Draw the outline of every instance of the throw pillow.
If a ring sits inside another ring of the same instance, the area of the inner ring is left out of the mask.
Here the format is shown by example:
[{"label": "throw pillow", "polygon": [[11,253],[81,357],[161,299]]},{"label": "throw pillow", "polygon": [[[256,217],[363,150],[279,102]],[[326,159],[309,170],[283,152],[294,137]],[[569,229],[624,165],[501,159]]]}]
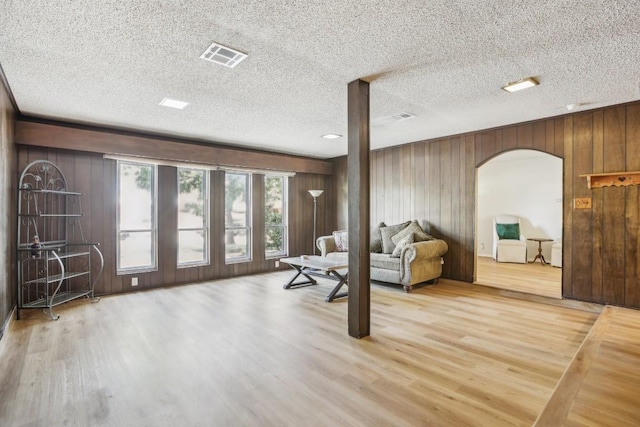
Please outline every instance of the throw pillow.
[{"label": "throw pillow", "polygon": [[414,243],[414,235],[415,234],[411,233],[410,234],[406,236],[397,243],[391,255],[391,257],[399,258],[403,249],[410,244]]},{"label": "throw pillow", "polygon": [[496,224],[496,231],[500,240],[505,239],[519,240],[520,236],[519,224],[515,223],[516,224]]},{"label": "throw pillow", "polygon": [[381,228],[386,227],[386,224],[383,222],[381,222],[375,226],[371,229],[370,236],[370,253],[382,253],[382,241]]},{"label": "throw pillow", "polygon": [[334,231],[333,233],[333,237],[335,241],[336,247],[336,251],[339,252],[347,252],[348,250],[348,231],[344,230],[340,230],[342,231]]},{"label": "throw pillow", "polygon": [[412,222],[408,221],[403,223],[389,226],[381,228],[382,242],[382,252],[386,254],[391,254],[396,245],[394,243],[391,238],[396,234],[408,226]]},{"label": "throw pillow", "polygon": [[417,242],[423,241],[434,240],[434,238],[426,233],[424,231],[417,221],[418,220],[414,220],[405,228],[396,234],[391,238],[393,243],[397,246],[398,242],[410,234],[414,233],[414,241]]}]

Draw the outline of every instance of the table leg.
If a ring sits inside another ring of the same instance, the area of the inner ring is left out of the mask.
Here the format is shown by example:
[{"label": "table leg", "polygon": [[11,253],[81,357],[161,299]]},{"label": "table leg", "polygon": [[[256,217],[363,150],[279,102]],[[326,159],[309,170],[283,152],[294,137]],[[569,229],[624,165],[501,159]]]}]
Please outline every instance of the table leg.
[{"label": "table leg", "polygon": [[330,272],[339,280],[339,283],[334,287],[325,300],[327,302],[332,302],[334,299],[348,296],[348,292],[338,293],[342,286],[347,283],[348,272],[343,276],[339,273],[334,270]]},{"label": "table leg", "polygon": [[[283,286],[284,289],[290,289],[312,285],[316,285],[317,281],[303,271],[304,267],[299,266],[290,264],[290,266],[296,270],[296,274],[292,277],[288,283]],[[301,274],[309,280],[304,281],[296,282],[295,281]]]},{"label": "table leg", "polygon": [[543,255],[542,254],[542,248],[541,246],[542,242],[540,241],[538,241],[539,246],[538,249],[538,253],[531,262],[531,263],[535,263],[537,261],[536,260],[540,259],[541,265],[549,264],[545,259]]}]

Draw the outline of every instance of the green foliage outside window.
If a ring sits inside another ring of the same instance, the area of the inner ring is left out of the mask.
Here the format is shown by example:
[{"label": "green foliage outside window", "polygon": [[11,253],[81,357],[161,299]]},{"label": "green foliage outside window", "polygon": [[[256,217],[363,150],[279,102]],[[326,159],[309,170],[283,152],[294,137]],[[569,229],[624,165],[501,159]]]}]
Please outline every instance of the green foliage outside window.
[{"label": "green foliage outside window", "polygon": [[[142,166],[135,169],[137,169],[135,173],[136,177],[135,180],[138,188],[146,190],[151,190],[151,173],[152,169],[149,167]],[[127,174],[129,169],[131,169],[131,166],[125,164],[125,174]]]},{"label": "green foliage outside window", "polygon": [[201,170],[185,169],[179,168],[178,172],[179,192],[186,195],[196,189],[200,190],[198,194],[198,203],[194,202],[185,204],[185,207],[191,211],[195,215],[202,217],[204,214],[204,206],[201,202],[203,199],[202,189],[203,184],[202,180],[203,174]]},{"label": "green foliage outside window", "polygon": [[[267,253],[280,253],[284,251],[283,241],[284,237],[284,222],[283,213],[285,200],[284,195],[284,189],[285,177],[279,176],[265,176],[265,248]],[[226,174],[225,187],[225,226],[244,225],[246,224],[234,224],[233,211],[233,203],[244,198],[247,187],[246,174]],[[192,170],[179,170],[180,193],[187,193],[202,186],[202,174]],[[140,168],[135,172],[136,176],[135,180],[138,187],[142,189],[151,189],[151,168]],[[192,203],[187,206],[195,215],[202,215],[202,203]],[[226,243],[234,246],[234,233],[231,229],[226,232]]]},{"label": "green foliage outside window", "polygon": [[284,197],[283,193],[284,189],[284,177],[276,176],[265,176],[265,223],[266,227],[265,231],[266,235],[265,244],[266,252],[281,252],[284,250],[283,241],[283,227],[284,223],[283,218]]},{"label": "green foliage outside window", "polygon": [[[247,218],[245,216],[240,223],[234,220],[234,212],[233,207],[235,202],[242,202],[246,203],[246,193],[248,189],[248,179],[250,175],[243,174],[225,173],[225,227],[230,227],[237,226],[246,227]],[[233,230],[226,230],[226,245],[235,245],[235,236],[237,232]]]}]

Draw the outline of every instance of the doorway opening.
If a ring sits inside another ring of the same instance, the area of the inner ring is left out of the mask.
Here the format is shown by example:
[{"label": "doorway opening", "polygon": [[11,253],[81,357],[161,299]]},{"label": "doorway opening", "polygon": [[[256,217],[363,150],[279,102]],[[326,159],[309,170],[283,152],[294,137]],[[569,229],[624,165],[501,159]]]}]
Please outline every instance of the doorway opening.
[{"label": "doorway opening", "polygon": [[[562,269],[551,264],[552,246],[562,241],[562,176],[563,160],[550,154],[534,150],[518,149],[497,155],[477,168],[476,211],[475,284],[479,284],[514,291],[554,298],[562,298]],[[520,218],[520,232],[526,244],[526,261],[514,262],[499,262],[495,259],[494,240],[494,216],[511,215]],[[554,265],[560,263],[557,248],[554,252]],[[538,258],[539,250],[547,263]]]}]

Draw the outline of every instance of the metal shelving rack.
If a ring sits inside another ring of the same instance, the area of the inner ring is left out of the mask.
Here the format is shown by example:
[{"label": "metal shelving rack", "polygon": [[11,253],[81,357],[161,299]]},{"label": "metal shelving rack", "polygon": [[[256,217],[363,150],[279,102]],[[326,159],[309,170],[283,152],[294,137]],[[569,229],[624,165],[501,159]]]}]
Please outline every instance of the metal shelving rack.
[{"label": "metal shelving rack", "polygon": [[[53,307],[81,297],[92,298],[95,303],[100,299],[94,296],[94,288],[104,269],[104,259],[98,247],[100,243],[90,243],[85,241],[80,219],[83,215],[81,203],[81,193],[68,191],[66,180],[61,170],[53,163],[43,160],[38,160],[27,165],[21,174],[18,188],[17,273],[18,292],[17,317],[20,318],[20,309],[43,308],[54,321],[60,317],[53,312]],[[35,236],[39,237],[39,248],[32,243]]]}]

